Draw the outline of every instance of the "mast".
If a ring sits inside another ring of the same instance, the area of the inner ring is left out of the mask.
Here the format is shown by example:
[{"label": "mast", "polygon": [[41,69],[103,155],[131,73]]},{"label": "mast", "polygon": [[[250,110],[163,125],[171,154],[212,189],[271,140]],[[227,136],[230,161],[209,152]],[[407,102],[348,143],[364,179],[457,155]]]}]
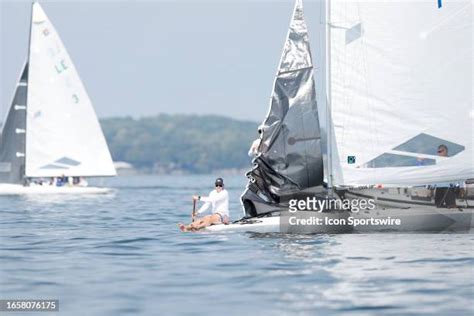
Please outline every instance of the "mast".
[{"label": "mast", "polygon": [[26,63],[27,70],[27,76],[26,80],[27,84],[27,88],[26,86],[27,91],[25,99],[25,107],[26,105],[25,114],[25,135],[24,140],[25,138],[23,149],[23,157],[24,161],[22,173],[23,180],[25,183],[26,179],[26,154],[27,132],[26,132],[28,128],[27,124],[28,118],[27,120],[28,114],[28,92],[30,83],[29,80],[29,67],[30,63],[31,45],[31,37],[32,33],[33,21],[34,7],[35,1],[33,1],[31,5],[30,22],[28,41],[28,47]]},{"label": "mast", "polygon": [[326,13],[325,11],[326,19],[326,37],[326,59],[325,57],[326,64],[325,66],[326,70],[326,134],[327,168],[328,172],[327,179],[328,193],[329,197],[333,197],[333,177],[332,154],[332,142],[331,119],[331,101],[332,103],[331,94],[331,34],[330,27],[331,29],[330,18],[330,0],[326,0]]}]

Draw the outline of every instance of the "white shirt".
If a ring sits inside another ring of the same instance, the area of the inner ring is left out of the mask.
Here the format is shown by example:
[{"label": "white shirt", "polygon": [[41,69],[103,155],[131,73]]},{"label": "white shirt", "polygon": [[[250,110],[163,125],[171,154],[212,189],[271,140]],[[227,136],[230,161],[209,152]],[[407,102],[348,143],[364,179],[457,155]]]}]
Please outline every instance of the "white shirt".
[{"label": "white shirt", "polygon": [[216,190],[210,192],[208,197],[201,197],[200,200],[206,203],[197,211],[198,215],[204,212],[212,205],[212,214],[218,213],[229,216],[229,197],[228,192],[223,188],[222,191],[218,193]]}]

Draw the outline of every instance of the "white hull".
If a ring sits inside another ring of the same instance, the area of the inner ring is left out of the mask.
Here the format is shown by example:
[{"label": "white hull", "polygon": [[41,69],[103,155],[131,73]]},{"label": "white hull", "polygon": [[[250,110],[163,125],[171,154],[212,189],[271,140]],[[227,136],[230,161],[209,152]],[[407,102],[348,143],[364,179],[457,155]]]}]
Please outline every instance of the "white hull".
[{"label": "white hull", "polygon": [[247,232],[270,233],[276,233],[280,232],[280,216],[276,216],[272,217],[256,218],[245,222],[234,224],[222,225],[213,225],[209,227],[205,228],[205,231],[220,232]]},{"label": "white hull", "polygon": [[386,231],[393,232],[439,232],[443,233],[456,232],[471,232],[474,227],[474,208],[455,208],[451,209],[431,207],[422,207],[424,208],[396,209],[391,209],[387,208],[361,212],[352,216],[357,219],[384,219],[389,217],[393,219],[400,219],[401,225],[381,226],[376,226],[370,225],[354,227],[354,231],[361,233],[382,232]]},{"label": "white hull", "polygon": [[[335,226],[327,225],[323,225],[299,227],[291,226],[287,224],[282,224],[282,217],[280,216],[274,216],[270,217],[253,218],[226,225],[215,225],[205,228],[209,231],[220,232],[246,232],[269,233],[290,233],[313,234],[339,233],[352,231],[352,227],[348,225]],[[301,211],[299,213],[300,217],[310,217],[312,216],[321,218],[342,219],[347,219],[350,213],[346,212],[322,213]],[[283,222],[284,223],[288,223],[288,217]]]},{"label": "white hull", "polygon": [[66,194],[102,194],[110,192],[112,190],[109,188],[89,187],[67,186],[58,187],[54,186],[43,186],[39,185],[33,186],[26,186],[11,184],[0,184],[0,196],[5,195],[37,195]]},{"label": "white hull", "polygon": [[[298,227],[291,227],[290,231],[284,225],[280,225],[280,216],[257,218],[252,218],[242,222],[226,225],[214,225],[206,228],[205,231],[218,232],[245,232],[268,233],[301,233],[305,234],[345,233],[351,232],[356,233],[370,233],[391,232],[395,233],[434,232],[442,233],[457,232],[472,232],[474,227],[474,209],[438,209],[432,208],[390,209],[374,210],[369,212],[353,213],[349,215],[356,219],[383,219],[389,217],[393,219],[400,219],[401,225],[382,226],[370,225],[348,226],[349,225],[338,226],[327,226],[321,225]],[[327,213],[319,213],[315,212],[315,216],[320,217],[329,216],[334,217]]]}]

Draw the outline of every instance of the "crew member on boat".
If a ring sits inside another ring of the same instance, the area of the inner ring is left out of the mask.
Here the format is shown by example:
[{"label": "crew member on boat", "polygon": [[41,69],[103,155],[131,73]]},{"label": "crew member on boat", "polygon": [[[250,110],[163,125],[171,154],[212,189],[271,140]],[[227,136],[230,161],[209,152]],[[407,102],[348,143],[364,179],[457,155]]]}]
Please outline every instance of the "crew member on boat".
[{"label": "crew member on boat", "polygon": [[196,231],[212,225],[223,224],[229,224],[229,196],[227,191],[224,187],[224,182],[222,178],[217,178],[215,181],[215,189],[210,192],[208,196],[201,196],[197,195],[193,196],[193,201],[201,201],[205,202],[197,212],[197,214],[202,214],[212,206],[212,215],[208,215],[196,220],[193,213],[193,223],[189,224],[190,225],[178,224],[181,231]]},{"label": "crew member on boat", "polygon": [[[456,207],[456,195],[455,188],[449,187],[439,187],[441,188],[436,188],[435,193],[435,204],[437,207],[454,208]],[[438,146],[438,156],[449,157],[448,148],[446,145],[442,144]]]}]

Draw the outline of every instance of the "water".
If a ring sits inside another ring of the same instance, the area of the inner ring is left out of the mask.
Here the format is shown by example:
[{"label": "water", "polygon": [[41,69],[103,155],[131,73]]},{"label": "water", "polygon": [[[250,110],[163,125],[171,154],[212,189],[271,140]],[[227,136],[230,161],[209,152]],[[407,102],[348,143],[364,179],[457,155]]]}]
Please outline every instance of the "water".
[{"label": "water", "polygon": [[[213,176],[151,176],[146,177],[121,177],[109,180],[105,183],[115,188],[115,193],[101,196],[51,197],[0,197],[0,299],[13,298],[59,299],[61,315],[191,315],[197,314],[256,315],[326,315],[337,314],[364,315],[410,315],[417,314],[472,315],[474,311],[474,239],[472,235],[346,235],[294,236],[242,233],[180,233],[175,224],[189,221],[191,209],[191,194],[196,193],[205,194],[212,188]],[[226,184],[231,196],[231,217],[238,219],[241,214],[238,198],[245,183],[243,177],[226,177]]]}]

